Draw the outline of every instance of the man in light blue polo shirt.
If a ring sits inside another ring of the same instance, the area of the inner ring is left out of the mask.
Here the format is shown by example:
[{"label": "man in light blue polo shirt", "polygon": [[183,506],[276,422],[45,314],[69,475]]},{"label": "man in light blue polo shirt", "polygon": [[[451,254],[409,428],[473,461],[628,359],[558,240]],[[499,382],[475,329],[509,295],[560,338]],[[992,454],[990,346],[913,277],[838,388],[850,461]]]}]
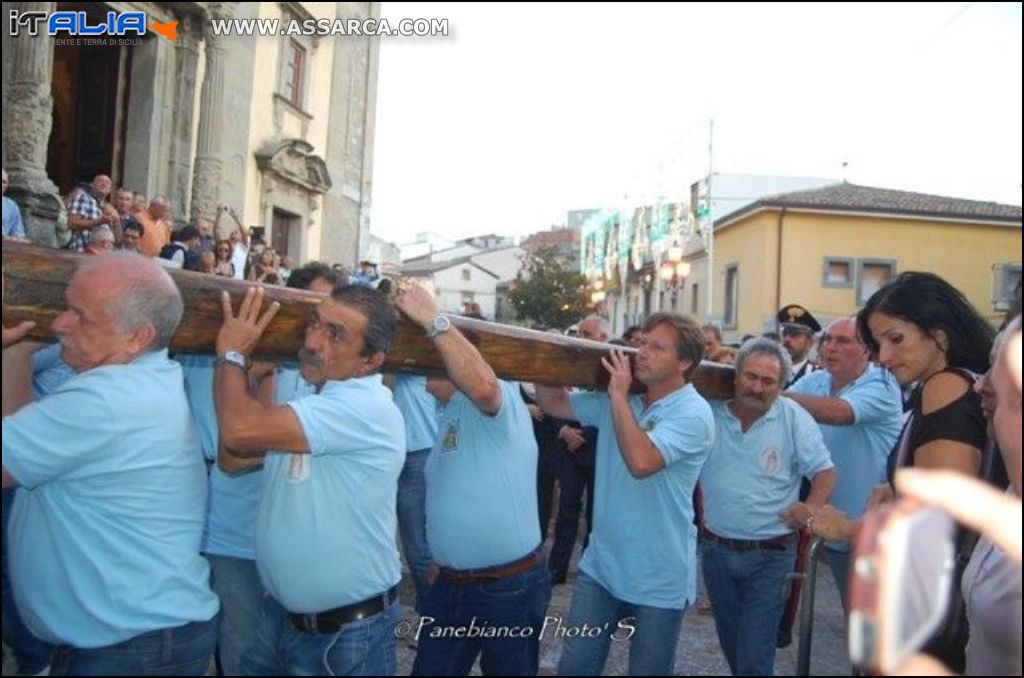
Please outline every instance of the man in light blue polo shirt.
[{"label": "man in light blue polo shirt", "polygon": [[[225,472],[217,463],[210,464],[207,520],[202,549],[211,569],[211,586],[221,600],[222,610],[217,649],[218,666],[223,675],[241,675],[241,657],[259,628],[259,602],[264,591],[255,562],[255,527],[263,480],[261,459],[256,464],[232,473]],[[184,366],[186,391],[196,425],[203,453],[208,462],[216,462],[219,438],[213,394],[214,357],[205,355],[179,355],[175,358]],[[344,280],[332,268],[320,262],[311,262],[294,271],[288,283],[289,287],[328,294]],[[270,395],[272,385],[288,389],[285,397],[273,401],[286,403],[294,394],[298,364],[290,369],[296,374],[294,379],[282,378],[259,381],[257,388]],[[265,379],[272,374],[275,366],[268,363],[262,365]]]},{"label": "man in light blue polo shirt", "polygon": [[[166,349],[182,315],[182,299],[169,275],[152,260],[131,254],[110,255],[81,266],[66,290],[68,308],[53,321],[53,330],[63,346],[62,358],[77,374],[40,401],[29,403],[31,373],[27,353],[4,350],[3,485],[20,485],[9,528],[12,583],[16,600],[29,628],[39,637],[57,645],[51,675],[168,673],[202,675],[207,669],[216,640],[218,600],[208,586],[209,568],[199,553],[205,505],[205,472],[183,391],[181,368],[168,359]],[[15,335],[4,328],[5,348]]]},{"label": "man in light blue polo shirt", "polygon": [[537,448],[528,411],[515,384],[499,380],[479,352],[439,310],[434,297],[417,282],[401,288],[394,305],[427,331],[445,364],[448,379],[429,378],[428,390],[445,405],[439,428],[440,437],[426,462],[427,539],[439,571],[421,606],[422,616],[417,630],[418,651],[412,675],[467,675],[479,654],[482,672],[489,675],[536,675],[539,662],[539,639],[551,591],[550,577],[541,546],[536,493]]},{"label": "man in light blue polo shirt", "polygon": [[[899,384],[883,370],[869,362],[868,350],[859,339],[854,317],[842,317],[829,324],[820,341],[819,362],[824,368],[807,375],[783,394],[803,406],[818,423],[837,472],[836,486],[829,501],[853,520],[862,516],[872,489],[886,480],[886,460],[900,433],[902,421],[902,402]],[[840,593],[844,610],[848,611],[847,588],[850,543],[842,541],[826,543],[824,547],[827,560]]]},{"label": "man in light blue polo shirt", "polygon": [[[581,561],[567,627],[571,629],[600,628],[606,631],[596,635],[569,637],[562,649],[559,675],[600,675],[613,638],[630,640],[630,674],[670,675],[673,671],[675,652],[684,611],[696,598],[696,533],[693,521],[693,489],[715,437],[710,407],[689,382],[703,355],[703,332],[692,317],[656,312],[645,323],[634,376],[626,354],[615,350],[603,362],[610,375],[608,393],[566,393],[563,389],[538,388],[538,401],[548,414],[598,427],[593,531]],[[644,396],[628,394],[633,378],[647,387]]]},{"label": "man in light blue polo shirt", "polygon": [[337,288],[312,311],[299,357],[301,378],[293,398],[286,405],[264,406],[248,393],[249,356],[277,310],[277,302],[261,314],[263,287],[249,289],[235,316],[226,292],[222,299],[225,319],[218,336],[214,393],[222,444],[218,460],[225,467],[237,461],[258,463],[265,450],[263,487],[256,527],[256,562],[267,595],[262,599],[260,628],[242,659],[244,670],[248,675],[392,675],[396,669],[396,625],[401,614],[396,594],[401,572],[396,543],[395,495],[406,451],[402,417],[378,374],[394,334],[394,314],[385,294],[363,286],[348,285]]},{"label": "man in light blue polo shirt", "polygon": [[[712,403],[716,429],[715,444],[700,476],[704,502],[702,568],[722,649],[734,675],[773,675],[777,630],[785,605],[787,574],[791,571],[797,544],[796,528],[809,525],[816,511],[826,502],[835,482],[835,471],[817,425],[807,412],[792,400],[778,397],[792,370],[789,355],[777,342],[762,337],[745,342],[737,355],[734,399]],[[803,476],[812,481],[806,502],[797,501]]]}]

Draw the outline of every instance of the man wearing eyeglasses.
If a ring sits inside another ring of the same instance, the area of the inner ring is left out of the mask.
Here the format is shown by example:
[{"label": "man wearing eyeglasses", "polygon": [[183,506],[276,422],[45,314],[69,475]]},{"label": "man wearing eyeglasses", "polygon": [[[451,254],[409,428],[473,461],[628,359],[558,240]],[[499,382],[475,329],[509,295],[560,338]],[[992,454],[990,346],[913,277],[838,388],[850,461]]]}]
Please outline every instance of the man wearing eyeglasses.
[{"label": "man wearing eyeglasses", "polygon": [[[837,471],[837,482],[829,502],[853,520],[864,513],[869,496],[876,485],[885,481],[886,459],[900,432],[902,407],[899,385],[880,368],[869,362],[867,349],[859,339],[854,317],[841,317],[829,324],[821,339],[819,354],[822,369],[809,375],[784,394],[804,407],[818,424]],[[825,547],[827,560],[839,590],[844,610],[849,610],[846,590],[849,556],[849,542],[826,542]]]}]

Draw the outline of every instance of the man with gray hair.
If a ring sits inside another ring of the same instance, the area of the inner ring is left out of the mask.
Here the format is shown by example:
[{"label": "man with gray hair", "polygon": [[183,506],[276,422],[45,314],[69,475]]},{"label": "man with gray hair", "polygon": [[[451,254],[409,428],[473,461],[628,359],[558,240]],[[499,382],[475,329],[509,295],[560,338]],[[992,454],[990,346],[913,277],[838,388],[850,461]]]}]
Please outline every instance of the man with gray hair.
[{"label": "man with gray hair", "polygon": [[[787,575],[791,570],[797,545],[797,529],[812,524],[816,511],[827,501],[835,482],[835,472],[819,428],[809,414],[793,400],[778,397],[792,370],[789,354],[776,342],[759,337],[744,344],[737,355],[734,399],[711,402],[715,423],[715,443],[700,476],[704,500],[702,567],[722,649],[734,675],[773,675],[777,627],[784,610]],[[798,501],[801,477],[811,480],[811,490],[805,502]]]},{"label": "man with gray hair", "polygon": [[9,527],[12,584],[16,602],[31,632],[56,646],[51,675],[205,674],[215,645],[219,603],[209,586],[209,568],[198,552],[204,523],[205,472],[184,393],[181,368],[168,359],[167,348],[183,314],[182,299],[171,278],[154,261],[132,254],[109,254],[85,265],[73,276],[66,292],[67,308],[52,323],[62,347],[62,358],[77,374],[40,401],[31,402],[30,346],[15,345],[32,323],[3,330],[3,487],[19,486]]},{"label": "man with gray hair", "polygon": [[89,239],[84,254],[93,256],[108,253],[114,250],[115,238],[113,231],[107,226],[103,225],[92,228],[89,234]]}]

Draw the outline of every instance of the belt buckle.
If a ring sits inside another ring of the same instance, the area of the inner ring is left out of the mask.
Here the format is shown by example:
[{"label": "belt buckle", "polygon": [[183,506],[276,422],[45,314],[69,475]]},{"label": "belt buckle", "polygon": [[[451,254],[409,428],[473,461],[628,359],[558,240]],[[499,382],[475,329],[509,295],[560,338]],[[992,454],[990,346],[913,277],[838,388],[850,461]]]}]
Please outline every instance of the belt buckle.
[{"label": "belt buckle", "polygon": [[298,629],[306,633],[315,634],[319,634],[317,619],[317,614],[303,614],[301,615],[293,615],[293,619],[297,616],[301,621],[301,627]]}]

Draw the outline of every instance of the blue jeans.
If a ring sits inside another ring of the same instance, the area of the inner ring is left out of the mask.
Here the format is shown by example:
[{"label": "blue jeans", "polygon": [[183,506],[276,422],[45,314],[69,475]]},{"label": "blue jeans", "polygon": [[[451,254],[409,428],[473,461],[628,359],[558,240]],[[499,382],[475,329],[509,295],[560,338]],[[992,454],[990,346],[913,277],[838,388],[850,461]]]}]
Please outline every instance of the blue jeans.
[{"label": "blue jeans", "polygon": [[394,675],[396,668],[396,627],[401,617],[401,607],[397,599],[390,606],[368,618],[346,624],[338,632],[318,634],[308,633],[297,629],[291,621],[288,611],[267,592],[260,600],[260,626],[242,657],[242,675],[264,675],[268,676],[291,675]]},{"label": "blue jeans", "polygon": [[787,575],[792,572],[796,549],[795,539],[786,550],[737,550],[715,543],[705,542],[701,544],[702,566],[706,588],[711,601],[714,618],[722,650],[734,675],[773,675],[778,625],[785,608],[788,591]]},{"label": "blue jeans", "polygon": [[221,600],[222,615],[218,638],[217,657],[220,671],[225,675],[240,675],[242,654],[259,628],[259,601],[264,591],[254,560],[206,554],[211,570],[211,587]]},{"label": "blue jeans", "polygon": [[[594,579],[581,570],[575,585],[564,642],[558,668],[558,675],[600,675],[603,670],[612,640],[630,640],[629,675],[673,675],[675,654],[684,613],[684,609],[671,609],[627,603],[615,597]],[[605,628],[608,631],[593,635],[587,634],[585,628]]]},{"label": "blue jeans", "polygon": [[849,550],[843,551],[835,550],[825,544],[822,549],[831,572],[840,596],[845,616],[849,616],[848,597],[848,590],[849,568],[851,554]]},{"label": "blue jeans", "polygon": [[551,592],[551,578],[545,562],[521,573],[489,582],[470,585],[456,585],[442,576],[437,579],[424,600],[422,615],[414,637],[418,642],[418,651],[411,675],[467,675],[479,654],[482,672],[486,675],[536,675],[539,663],[539,641]]},{"label": "blue jeans", "polygon": [[417,596],[416,609],[419,610],[429,588],[426,575],[433,559],[426,538],[426,483],[424,469],[431,448],[408,452],[398,481],[397,509],[398,529],[404,555],[413,577]]},{"label": "blue jeans", "polygon": [[205,675],[210,665],[217,641],[217,631],[220,613],[206,622],[192,622],[179,627],[148,632],[114,645],[98,648],[84,649],[67,646],[58,646],[55,651],[50,675],[126,675],[130,676],[149,675]]},{"label": "blue jeans", "polygon": [[35,637],[25,625],[16,606],[9,578],[7,551],[7,526],[17,487],[3,489],[2,498],[2,526],[3,532],[2,547],[2,641],[11,650],[17,663],[19,675],[35,675],[50,665],[54,647]]}]

